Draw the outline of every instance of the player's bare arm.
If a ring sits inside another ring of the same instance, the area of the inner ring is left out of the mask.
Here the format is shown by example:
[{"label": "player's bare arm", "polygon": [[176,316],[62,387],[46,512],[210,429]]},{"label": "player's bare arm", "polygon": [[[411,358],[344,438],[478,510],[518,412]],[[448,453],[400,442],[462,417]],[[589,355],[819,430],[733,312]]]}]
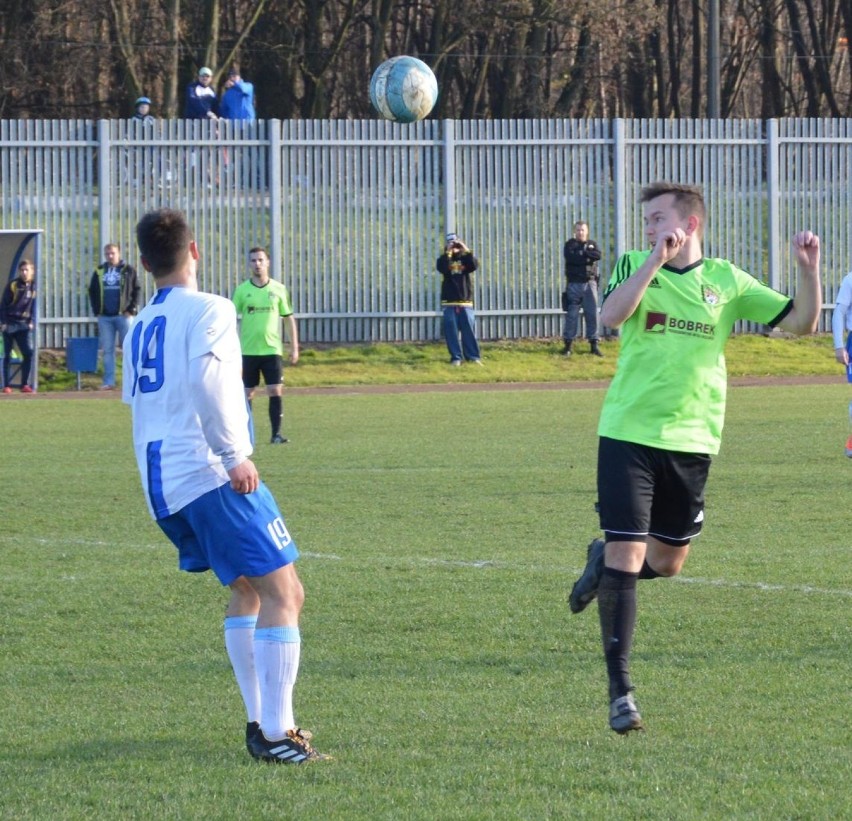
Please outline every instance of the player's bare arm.
[{"label": "player's bare arm", "polygon": [[793,237],[792,244],[798,268],[797,284],[793,307],[784,319],[779,323],[779,327],[788,332],[800,335],[812,333],[816,330],[822,303],[822,294],[820,276],[820,241],[818,236],[807,229],[798,233]]},{"label": "player's bare arm", "polygon": [[289,360],[292,365],[298,364],[300,351],[297,324],[294,315],[287,316],[288,334],[290,342],[290,353]]},{"label": "player's bare arm", "polygon": [[678,227],[672,231],[661,234],[658,238],[649,257],[627,280],[608,295],[601,309],[600,318],[604,325],[611,328],[617,328],[622,324],[634,313],[653,278],[662,266],[676,257],[684,247],[688,238],[686,233]]}]

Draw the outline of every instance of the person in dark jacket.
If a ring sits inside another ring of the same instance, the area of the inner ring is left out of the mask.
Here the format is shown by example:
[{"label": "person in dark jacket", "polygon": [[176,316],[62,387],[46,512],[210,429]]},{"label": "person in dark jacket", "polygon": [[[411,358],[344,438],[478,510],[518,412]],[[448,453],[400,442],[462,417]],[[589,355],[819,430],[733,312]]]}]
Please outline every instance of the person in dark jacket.
[{"label": "person in dark jacket", "polygon": [[12,393],[10,383],[10,362],[13,346],[17,346],[21,356],[21,392],[26,393],[34,393],[29,381],[34,351],[33,334],[37,294],[35,286],[35,271],[33,261],[23,258],[18,264],[18,275],[7,284],[0,299],[0,329],[3,335],[4,354],[3,361],[3,393]]},{"label": "person in dark jacket", "polygon": [[601,259],[601,252],[598,244],[589,239],[589,225],[584,221],[577,221],[574,225],[574,236],[565,243],[563,250],[565,264],[566,288],[562,295],[562,307],[566,314],[563,331],[564,348],[562,352],[566,357],[571,355],[573,341],[579,329],[579,311],[582,306],[586,327],[586,336],[591,346],[591,353],[597,356],[603,356],[599,347],[598,324],[598,284],[599,276],[596,263]]},{"label": "person in dark jacket", "polygon": [[121,347],[130,325],[131,319],[138,312],[141,289],[135,268],[122,259],[119,245],[111,243],[104,247],[105,261],[93,272],[89,286],[89,297],[93,313],[97,317],[100,346],[103,351],[104,376],[102,390],[112,390],[115,386],[115,357],[116,343]]},{"label": "person in dark jacket", "polygon": [[213,119],[218,119],[218,102],[216,92],[212,85],[213,71],[205,66],[199,70],[196,80],[188,85],[186,91],[185,118],[198,120]]},{"label": "person in dark jacket", "polygon": [[[454,233],[449,233],[446,238],[445,252],[437,259],[437,270],[442,275],[441,296],[444,335],[453,366],[460,366],[463,358],[467,361],[481,365],[481,355],[475,332],[475,317],[473,307],[473,296],[471,276],[478,267],[478,262],[469,247]],[[461,334],[461,346],[459,340]]]}]

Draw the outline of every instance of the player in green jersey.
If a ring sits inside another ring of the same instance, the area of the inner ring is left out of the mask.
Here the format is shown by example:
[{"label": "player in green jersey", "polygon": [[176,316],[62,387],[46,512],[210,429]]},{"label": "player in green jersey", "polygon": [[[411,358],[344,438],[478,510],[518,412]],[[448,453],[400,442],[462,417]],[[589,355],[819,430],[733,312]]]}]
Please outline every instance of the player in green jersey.
[{"label": "player in green jersey", "polygon": [[571,610],[577,614],[597,597],[609,688],[611,729],[621,733],[644,728],[633,695],[628,666],[636,619],[636,581],[678,574],[683,566],[692,539],[700,533],[704,517],[704,490],[712,456],[718,453],[724,417],[727,380],[723,348],[738,319],[767,324],[798,335],[814,332],[821,308],[820,239],[808,230],[796,234],[791,242],[798,267],[796,301],[765,286],[725,259],[705,259],[701,248],[706,212],[700,188],[659,181],[642,190],[644,224],[651,251],[631,251],[619,258],[603,299],[600,320],[604,326],[622,329],[622,343],[615,375],[606,396],[599,421],[598,488],[602,539],[596,539],[587,548],[587,566],[568,597]]},{"label": "player in green jersey", "polygon": [[269,275],[270,258],[265,248],[255,247],[249,251],[249,262],[252,270],[251,277],[236,288],[233,297],[240,323],[240,340],[243,357],[243,383],[250,406],[262,373],[269,398],[269,414],[272,444],[280,444],[288,441],[281,433],[283,414],[283,382],[281,317],[287,321],[290,344],[290,363],[295,365],[299,358],[299,343],[296,321],[287,289],[283,284],[271,279]]}]

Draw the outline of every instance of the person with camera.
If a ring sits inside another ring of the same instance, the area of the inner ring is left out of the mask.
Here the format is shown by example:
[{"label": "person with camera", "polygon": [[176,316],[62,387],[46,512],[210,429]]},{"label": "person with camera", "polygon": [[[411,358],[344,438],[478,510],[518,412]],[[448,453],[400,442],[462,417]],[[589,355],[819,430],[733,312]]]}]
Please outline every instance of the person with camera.
[{"label": "person with camera", "polygon": [[481,355],[475,332],[475,318],[473,306],[472,274],[478,267],[478,262],[469,247],[454,233],[448,233],[446,239],[445,251],[437,260],[437,271],[442,275],[441,296],[441,303],[443,315],[443,330],[452,366],[460,366],[463,359],[481,366]]},{"label": "person with camera", "polygon": [[563,250],[565,264],[566,288],[562,294],[562,308],[566,315],[563,328],[564,345],[562,353],[566,357],[571,356],[573,340],[577,336],[579,321],[579,311],[582,306],[585,319],[586,336],[591,346],[591,353],[597,356],[604,356],[599,348],[598,323],[598,286],[599,276],[597,265],[602,256],[598,244],[589,239],[589,227],[587,222],[581,220],[574,223],[574,236],[565,243]]}]

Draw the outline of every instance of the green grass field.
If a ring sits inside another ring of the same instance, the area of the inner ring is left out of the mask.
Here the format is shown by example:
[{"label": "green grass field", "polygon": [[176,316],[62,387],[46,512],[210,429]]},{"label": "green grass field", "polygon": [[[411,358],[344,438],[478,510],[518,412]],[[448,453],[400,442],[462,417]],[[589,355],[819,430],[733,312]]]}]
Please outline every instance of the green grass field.
[{"label": "green grass field", "polygon": [[221,625],[226,595],[213,577],[178,573],[173,550],[147,516],[130,445],[128,412],[117,399],[11,399],[2,404],[6,442],[0,452],[4,490],[0,583],[5,613],[0,625],[0,813],[2,819],[378,819],[654,818],[665,819],[836,819],[848,816],[852,760],[848,694],[852,592],[846,507],[852,461],[843,456],[849,387],[831,386],[737,388],[730,395],[725,445],[710,474],[706,525],[680,579],[642,582],[633,674],[647,732],[619,738],[607,728],[606,684],[595,609],[571,617],[564,600],[598,524],[593,509],[596,422],[602,390],[437,392],[387,395],[286,395],[287,447],[266,446],[265,402],[259,399],[257,466],[277,497],[302,552],[299,569],[306,588],[302,664],[296,695],[297,718],[335,761],[298,768],[257,764],[244,752],[244,710],[223,649]]}]

